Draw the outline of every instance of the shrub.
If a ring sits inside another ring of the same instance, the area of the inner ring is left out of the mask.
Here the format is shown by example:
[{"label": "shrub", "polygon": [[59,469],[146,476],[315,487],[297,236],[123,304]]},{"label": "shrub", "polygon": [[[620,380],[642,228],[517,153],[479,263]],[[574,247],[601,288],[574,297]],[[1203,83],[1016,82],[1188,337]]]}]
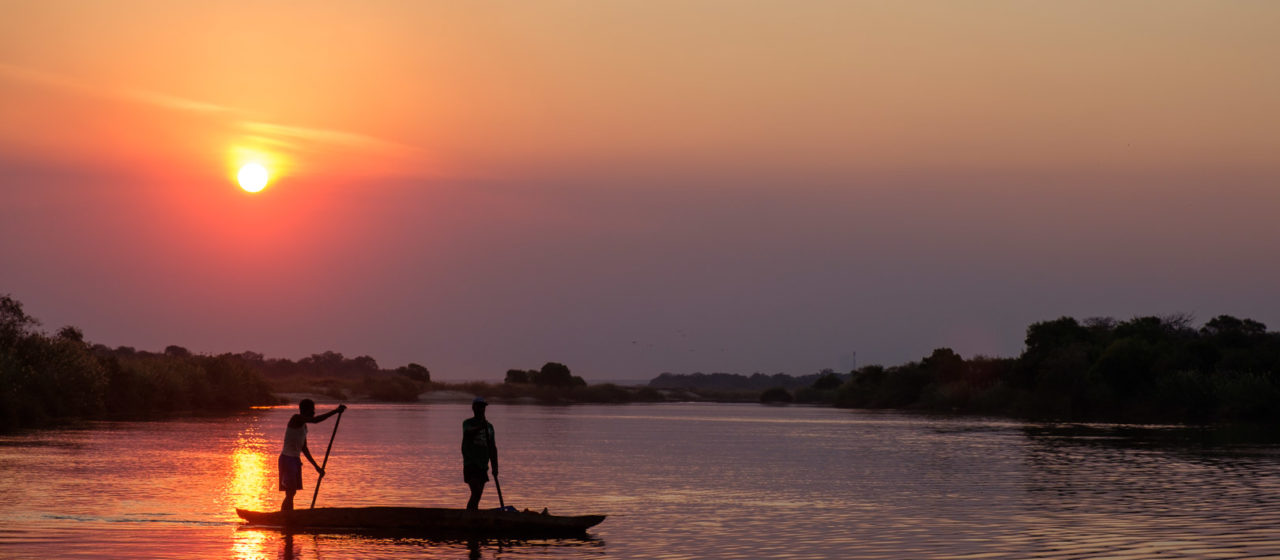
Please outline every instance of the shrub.
[{"label": "shrub", "polygon": [[378,400],[398,402],[412,402],[417,401],[422,388],[415,382],[404,376],[396,374],[387,377],[371,378],[366,381],[367,390],[371,398]]},{"label": "shrub", "polygon": [[788,403],[793,402],[793,397],[785,388],[779,387],[773,387],[762,392],[759,399],[761,403]]},{"label": "shrub", "polygon": [[524,370],[514,369],[509,369],[506,374],[504,383],[511,384],[523,384],[531,382],[531,374],[535,374],[538,372],[528,372]]},{"label": "shrub", "polygon": [[430,383],[430,371],[425,367],[416,363],[411,363],[396,369],[396,373],[404,376],[412,380],[422,383]]}]

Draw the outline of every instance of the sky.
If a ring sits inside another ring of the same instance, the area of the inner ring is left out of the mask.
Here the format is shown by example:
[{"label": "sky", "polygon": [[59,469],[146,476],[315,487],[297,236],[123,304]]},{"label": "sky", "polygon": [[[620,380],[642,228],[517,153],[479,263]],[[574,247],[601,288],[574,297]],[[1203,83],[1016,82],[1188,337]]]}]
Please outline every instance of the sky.
[{"label": "sky", "polygon": [[[1266,1],[1034,2],[675,1],[533,2],[0,1],[0,215],[0,292],[20,300],[46,331],[76,325],[90,342],[157,351],[174,344],[202,354],[250,351],[293,360],[324,351],[373,356],[384,368],[419,362],[442,380],[500,380],[507,371],[561,361],[589,381],[645,380],[664,372],[808,373],[916,360],[943,346],[967,356],[1017,356],[1029,324],[1050,319],[1191,314],[1197,325],[1224,313],[1280,325],[1280,3]],[[261,193],[239,189],[236,173],[249,160],[267,167],[271,180]]]}]

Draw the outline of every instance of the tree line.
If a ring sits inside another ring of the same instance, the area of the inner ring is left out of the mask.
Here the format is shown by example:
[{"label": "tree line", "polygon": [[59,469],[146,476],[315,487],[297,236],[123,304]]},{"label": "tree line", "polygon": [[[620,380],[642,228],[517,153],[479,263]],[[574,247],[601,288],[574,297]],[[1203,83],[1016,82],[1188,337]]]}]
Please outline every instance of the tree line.
[{"label": "tree line", "polygon": [[276,402],[266,381],[241,360],[231,356],[198,356],[172,347],[164,353],[137,352],[129,348],[114,350],[86,343],[79,328],[67,326],[52,335],[37,330],[38,321],[25,313],[20,302],[6,295],[0,297],[0,422],[0,431],[41,425],[57,420],[71,418],[133,418],[177,412],[223,412]]},{"label": "tree line", "polygon": [[527,397],[542,403],[660,401],[663,395],[651,389],[631,389],[608,384],[590,386],[561,362],[549,362],[537,370],[509,370],[504,383],[433,383],[428,368],[415,363],[387,370],[368,355],[349,357],[329,350],[296,360],[268,358],[257,352],[227,353],[212,356],[195,354],[181,346],[169,345],[161,352],[142,351],[125,345],[115,348],[86,342],[79,328],[67,326],[50,335],[38,329],[39,321],[26,313],[20,301],[0,294],[0,432],[73,419],[124,419],[157,417],[183,413],[222,413],[281,402],[276,393],[319,393],[342,400],[363,396],[376,401],[414,402],[428,390],[463,390],[513,401]]},{"label": "tree line", "polygon": [[375,400],[413,402],[427,390],[463,390],[509,400],[531,398],[537,402],[655,402],[692,396],[697,400],[827,403],[854,408],[898,408],[1072,420],[1204,422],[1274,422],[1280,419],[1280,335],[1259,322],[1223,314],[1194,329],[1188,316],[1138,317],[1129,320],[1061,318],[1028,326],[1024,351],[1015,358],[975,357],[966,360],[949,348],[939,348],[920,360],[892,367],[869,365],[842,375],[827,369],[812,375],[661,374],[642,389],[590,384],[559,362],[548,362],[539,369],[508,369],[504,383],[433,383],[428,368],[415,363],[393,369],[382,369],[372,357],[323,352],[297,360],[268,359],[256,352],[199,356],[177,345],[158,353],[87,343],[80,329],[68,326],[50,335],[9,295],[0,299],[0,432],[70,418],[135,418],[179,413],[224,412],[277,403],[276,392],[321,392],[342,400],[361,394]]},{"label": "tree line", "polygon": [[[749,376],[745,375],[719,372],[709,374],[700,372],[689,374],[662,373],[647,383],[650,387],[666,389],[703,389],[726,390],[746,390],[757,391],[774,388],[799,389],[811,386],[832,375],[837,380],[836,385],[849,374],[841,375],[828,368],[817,373],[797,376],[780,373],[773,374],[755,373]],[[831,383],[828,379],[824,384]]]},{"label": "tree line", "polygon": [[921,360],[888,368],[875,365],[858,368],[836,392],[836,406],[868,408],[904,408],[1012,415],[1022,417],[1078,420],[1204,422],[1273,422],[1280,419],[1280,333],[1268,331],[1262,322],[1225,315],[1218,316],[1196,329],[1185,314],[1166,317],[1145,316],[1123,321],[1105,317],[1080,321],[1070,317],[1036,323],[1027,328],[1024,351],[1015,358],[976,357],[966,360],[948,348],[939,348]]}]

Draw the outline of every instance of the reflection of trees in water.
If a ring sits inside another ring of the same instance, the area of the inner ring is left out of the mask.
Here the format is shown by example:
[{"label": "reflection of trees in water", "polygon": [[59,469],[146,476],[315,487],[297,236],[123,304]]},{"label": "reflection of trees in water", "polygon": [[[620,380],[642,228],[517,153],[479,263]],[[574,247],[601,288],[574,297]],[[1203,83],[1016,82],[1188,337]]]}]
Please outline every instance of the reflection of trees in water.
[{"label": "reflection of trees in water", "polygon": [[1026,488],[1039,504],[1061,511],[1085,511],[1187,516],[1220,516],[1230,511],[1242,516],[1261,507],[1272,508],[1280,504],[1280,486],[1273,481],[1280,480],[1280,448],[1272,435],[1244,429],[1208,429],[1165,427],[1051,425],[1029,427],[1022,429],[1029,441],[1026,458]]},{"label": "reflection of trees in water", "polygon": [[1280,543],[1274,539],[1274,526],[1280,522],[1280,449],[1272,438],[1237,430],[1214,430],[1177,427],[1042,425],[1025,427],[1025,485],[1028,497],[1019,541],[1033,545],[1034,556],[1048,558],[1077,558],[1101,556],[1142,558],[1259,557],[1280,553]]}]

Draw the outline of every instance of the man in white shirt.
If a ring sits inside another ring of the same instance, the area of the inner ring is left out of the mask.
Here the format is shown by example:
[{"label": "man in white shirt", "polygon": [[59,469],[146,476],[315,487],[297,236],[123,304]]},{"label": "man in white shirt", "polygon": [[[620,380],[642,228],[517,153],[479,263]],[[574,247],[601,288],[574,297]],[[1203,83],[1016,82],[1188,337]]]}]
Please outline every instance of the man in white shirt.
[{"label": "man in white shirt", "polygon": [[292,510],[294,497],[297,491],[302,489],[301,461],[300,456],[304,455],[322,477],[325,471],[313,458],[306,444],[307,424],[321,422],[333,415],[345,410],[347,406],[339,404],[338,408],[318,416],[315,415],[315,403],[310,399],[303,399],[299,404],[299,413],[291,416],[286,429],[282,451],[278,459],[279,477],[279,489],[287,493],[281,506],[282,511]]}]

